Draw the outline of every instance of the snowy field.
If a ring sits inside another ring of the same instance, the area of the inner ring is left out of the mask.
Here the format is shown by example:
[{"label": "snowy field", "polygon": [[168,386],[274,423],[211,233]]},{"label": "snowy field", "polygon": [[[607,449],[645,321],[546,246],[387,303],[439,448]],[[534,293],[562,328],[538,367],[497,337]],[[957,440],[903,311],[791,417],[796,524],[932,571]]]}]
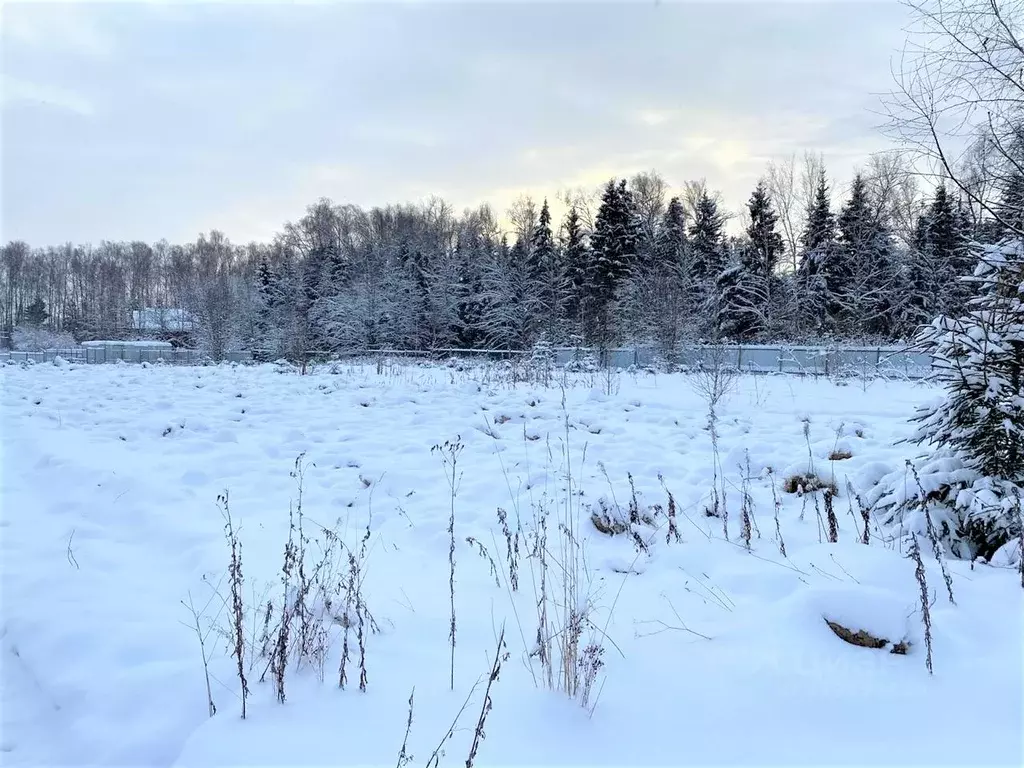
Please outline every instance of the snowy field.
[{"label": "snowy field", "polygon": [[[907,415],[936,392],[924,384],[746,376],[718,406],[718,461],[712,449],[705,401],[685,375],[584,376],[567,388],[509,384],[499,371],[353,367],[304,375],[263,367],[63,366],[3,368],[2,725],[0,760],[4,765],[401,765],[402,744],[414,763],[466,764],[503,626],[505,646],[476,758],[477,765],[879,765],[1022,764],[1022,589],[1014,570],[949,561],[956,606],[950,604],[937,563],[926,555],[935,673],[926,671],[918,582],[896,539],[872,524],[865,547],[863,520],[846,482],[860,493],[915,452],[894,442],[908,434]],[[288,664],[281,705],[262,648],[263,606],[282,604],[282,562],[301,482],[307,573],[325,587],[306,607],[319,651]],[[223,510],[216,501],[225,490],[241,546],[248,718],[241,720],[240,683],[230,649],[232,614]],[[579,669],[593,678],[586,707],[559,689],[568,611],[580,615]],[[838,543],[829,543],[823,495],[785,493],[786,477],[811,471],[837,485]],[[891,640],[884,649],[858,648],[837,638],[825,619]],[[543,576],[554,668],[550,687],[537,642]],[[454,508],[456,641],[451,691],[449,518]],[[520,538],[514,589],[499,507]],[[706,515],[717,466],[728,519]],[[196,608],[217,714],[210,718],[203,658],[189,602]],[[625,533],[601,534],[590,518],[594,509],[626,525]],[[347,686],[337,686],[348,624]],[[750,552],[744,542],[743,497],[750,514]],[[356,568],[360,600],[343,586]],[[331,590],[351,604],[324,607]],[[638,522],[629,525],[633,476]],[[451,445],[459,440],[453,497]],[[906,655],[889,653],[896,642],[909,642]],[[367,685],[359,691],[361,654]]]}]

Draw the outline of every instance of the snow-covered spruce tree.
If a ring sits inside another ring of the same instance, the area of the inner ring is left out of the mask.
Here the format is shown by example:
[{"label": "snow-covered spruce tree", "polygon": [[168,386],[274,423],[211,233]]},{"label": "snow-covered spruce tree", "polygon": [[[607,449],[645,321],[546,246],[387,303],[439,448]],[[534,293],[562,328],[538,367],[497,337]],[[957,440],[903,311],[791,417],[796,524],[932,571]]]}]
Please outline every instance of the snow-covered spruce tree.
[{"label": "snow-covered spruce tree", "polygon": [[[1002,546],[1014,546],[1020,531],[1016,499],[1024,487],[1024,241],[1017,239],[981,248],[975,274],[967,280],[976,288],[967,313],[957,319],[941,316],[922,329],[919,339],[933,356],[938,378],[945,388],[944,400],[921,409],[914,420],[918,427],[912,441],[941,451],[921,472],[926,492],[947,507],[953,524],[943,531],[959,556],[991,558]],[[892,506],[900,516],[919,502],[911,491],[910,498]],[[880,499],[882,506],[899,500],[891,497]]]},{"label": "snow-covered spruce tree", "polygon": [[814,197],[808,206],[806,225],[801,236],[802,255],[797,279],[797,297],[800,320],[798,334],[804,336],[820,336],[828,330],[829,308],[834,305],[833,292],[833,281],[830,277],[836,246],[836,221],[831,209],[830,194],[823,168],[819,175]]},{"label": "snow-covered spruce tree", "polygon": [[901,300],[897,287],[898,263],[892,237],[875,201],[871,199],[865,179],[859,174],[854,178],[850,198],[838,218],[839,241],[830,264],[833,327],[839,329],[845,337],[875,340],[889,338],[894,330]]},{"label": "snow-covered spruce tree", "polygon": [[668,365],[675,363],[679,345],[686,331],[685,324],[691,314],[689,304],[695,292],[688,290],[687,279],[689,275],[685,215],[681,200],[677,197],[671,200],[657,222],[642,224],[638,255],[620,290],[617,319],[621,335],[629,344],[656,347],[660,358]]},{"label": "snow-covered spruce tree", "polygon": [[604,349],[609,347],[616,335],[615,306],[621,284],[628,276],[635,261],[639,239],[639,224],[631,195],[624,180],[617,182],[613,178],[605,188],[590,241],[593,262],[591,286],[593,290],[587,298],[595,306],[592,315],[593,326],[588,331],[589,340]]},{"label": "snow-covered spruce tree", "polygon": [[898,324],[901,331],[911,333],[937,315],[959,315],[966,311],[970,292],[970,285],[958,277],[969,274],[976,258],[970,249],[967,225],[963,212],[943,184],[937,187],[932,201],[925,212],[918,218],[913,245],[906,256],[900,287],[903,293]]},{"label": "snow-covered spruce tree", "polygon": [[688,333],[693,314],[689,301],[693,294],[691,288],[691,251],[687,238],[684,208],[679,197],[673,197],[668,204],[658,235],[656,251],[654,313],[653,332],[660,353],[670,365],[675,363],[679,346]]},{"label": "snow-covered spruce tree", "polygon": [[531,291],[538,299],[539,316],[534,330],[547,338],[550,343],[563,335],[563,321],[567,296],[567,286],[566,273],[561,251],[555,243],[551,227],[551,215],[547,199],[544,199],[537,226],[533,233],[530,252],[530,279],[533,284]]},{"label": "snow-covered spruce tree", "polygon": [[775,270],[783,249],[783,241],[776,229],[777,217],[772,207],[766,184],[762,179],[755,189],[748,203],[750,222],[746,232],[747,238],[738,248],[738,258],[719,278],[718,282],[722,305],[719,320],[719,335],[738,341],[748,340],[763,335],[769,328],[773,294],[776,282]]},{"label": "snow-covered spruce tree", "polygon": [[564,317],[568,325],[570,336],[582,336],[586,325],[584,314],[587,308],[587,297],[590,290],[592,260],[584,238],[583,229],[579,214],[575,206],[571,206],[566,216],[562,230],[561,243],[563,256],[565,287]]},{"label": "snow-covered spruce tree", "polygon": [[705,320],[705,329],[712,335],[718,335],[717,321],[721,307],[719,278],[729,265],[724,235],[725,218],[719,210],[716,200],[705,189],[697,201],[694,218],[689,230],[690,264],[694,290],[693,305],[699,308]]}]

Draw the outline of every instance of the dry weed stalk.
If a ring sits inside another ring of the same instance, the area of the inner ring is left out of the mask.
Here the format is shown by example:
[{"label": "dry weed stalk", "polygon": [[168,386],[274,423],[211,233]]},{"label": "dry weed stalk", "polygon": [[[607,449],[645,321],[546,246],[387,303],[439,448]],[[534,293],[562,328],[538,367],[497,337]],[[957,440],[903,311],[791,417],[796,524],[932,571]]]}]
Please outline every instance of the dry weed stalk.
[{"label": "dry weed stalk", "polygon": [[823,543],[824,535],[824,522],[821,514],[821,510],[818,497],[815,493],[814,498],[814,503],[817,523],[818,525],[818,534],[819,544]]},{"label": "dry weed stalk", "polygon": [[491,574],[497,587],[501,588],[501,583],[497,566],[484,544],[472,536],[466,537],[466,542],[471,548],[475,547],[479,556],[488,562]]},{"label": "dry weed stalk", "polygon": [[717,408],[722,399],[732,392],[736,385],[738,376],[736,369],[725,364],[724,351],[719,347],[713,347],[706,367],[703,360],[700,366],[694,374],[691,385],[695,392],[704,399],[707,406],[707,429],[711,438],[713,450],[713,487],[711,501],[705,512],[710,517],[721,517],[723,525],[723,537],[729,541],[727,498],[719,447],[718,422]]},{"label": "dry weed stalk", "polygon": [[481,682],[479,679],[472,687],[467,695],[460,708],[443,737],[428,759],[426,764],[426,768],[440,768],[440,759],[445,756],[445,745],[453,736],[472,697]]},{"label": "dry weed stalk", "polygon": [[852,507],[853,501],[856,501],[863,526],[863,533],[859,541],[865,545],[870,545],[870,511],[864,504],[859,494],[857,494],[851,482],[847,478],[846,486],[849,497],[848,501],[850,506],[851,517],[854,519],[855,530],[857,526],[857,518],[854,516]]},{"label": "dry weed stalk", "polygon": [[491,696],[491,690],[494,683],[498,680],[503,662],[508,660],[509,654],[506,648],[504,639],[505,631],[504,626],[502,626],[493,662],[484,693],[484,697],[481,707],[469,753],[466,762],[466,768],[473,768],[480,744],[485,737],[485,727],[486,719],[493,707],[493,700]]},{"label": "dry weed stalk", "polygon": [[915,564],[915,576],[920,589],[920,602],[926,649],[926,664],[929,674],[933,674],[931,622],[929,597],[925,570],[917,535],[912,534],[909,555]]},{"label": "dry weed stalk", "polygon": [[907,460],[906,465],[911,471],[918,489],[920,505],[925,517],[927,535],[932,546],[933,554],[940,566],[947,592],[948,599],[951,604],[956,605],[952,585],[952,579],[946,564],[942,543],[932,520],[929,508],[929,499],[916,468],[911,461]]},{"label": "dry weed stalk", "polygon": [[289,655],[288,652],[291,626],[294,615],[290,600],[292,578],[298,556],[298,548],[294,541],[294,507],[289,503],[289,532],[284,551],[284,557],[281,571],[282,591],[282,601],[281,616],[277,630],[276,643],[272,652],[271,665],[277,699],[281,704],[286,701],[285,687],[285,679]]},{"label": "dry weed stalk", "polygon": [[824,504],[828,526],[828,541],[833,544],[838,543],[838,520],[834,508],[833,500],[834,496],[831,489],[826,489],[824,493]]},{"label": "dry weed stalk", "polygon": [[771,479],[771,483],[773,498],[775,527],[780,554],[784,557],[787,557],[785,544],[781,530],[779,514],[781,506],[781,502],[778,495],[775,482],[774,472],[769,469],[769,475]]},{"label": "dry weed stalk", "polygon": [[749,451],[746,457],[746,466],[740,466],[741,476],[741,505],[740,516],[741,522],[740,537],[744,547],[747,551],[751,551],[751,543],[753,532],[753,500],[750,493],[750,474]]},{"label": "dry weed stalk", "polygon": [[458,459],[464,447],[458,435],[454,442],[446,441],[442,444],[434,446],[431,451],[440,453],[450,491],[450,513],[448,530],[450,547],[449,552],[449,580],[450,614],[449,638],[450,644],[450,688],[454,691],[456,634],[457,626],[455,604],[455,514],[456,500],[461,479],[461,475],[458,470]]},{"label": "dry weed stalk", "polygon": [[518,528],[514,534],[510,530],[507,513],[504,509],[499,507],[496,514],[506,541],[506,556],[509,572],[509,578],[512,592],[517,592],[519,584],[518,580],[520,532]]},{"label": "dry weed stalk", "polygon": [[212,717],[216,714],[217,709],[212,696],[212,692],[210,680],[209,662],[205,647],[206,635],[201,631],[199,614],[195,608],[190,592],[188,595],[188,603],[182,601],[182,605],[188,608],[193,618],[193,622],[189,627],[196,633],[200,646],[204,672],[209,716]]},{"label": "dry weed stalk", "polygon": [[367,669],[366,637],[368,631],[377,631],[376,623],[370,614],[362,597],[363,564],[366,560],[366,549],[371,533],[371,520],[368,520],[361,542],[358,556],[349,548],[348,553],[348,572],[345,587],[345,609],[342,654],[339,669],[339,687],[344,688],[347,681],[346,665],[350,657],[350,635],[354,615],[356,643],[359,654],[359,668],[360,672],[359,685],[360,690],[365,692],[368,680]]},{"label": "dry weed stalk", "polygon": [[415,687],[413,687],[408,702],[408,708],[406,726],[403,740],[396,764],[396,768],[405,768],[414,759],[412,755],[408,753],[408,739],[411,732],[411,728],[413,719]]},{"label": "dry weed stalk", "polygon": [[230,549],[229,576],[231,603],[231,631],[232,655],[236,660],[241,693],[242,711],[242,719],[246,718],[249,691],[244,664],[245,643],[244,636],[245,624],[244,603],[242,595],[243,578],[241,552],[242,546],[233,523],[230,511],[228,492],[226,490],[217,498],[224,521],[225,536]]},{"label": "dry weed stalk", "polygon": [[[666,536],[666,543],[670,543],[671,541],[680,542],[681,538],[677,524],[677,506],[673,494],[666,489],[668,499],[667,510],[668,528]],[[661,480],[660,474],[658,479]]]}]

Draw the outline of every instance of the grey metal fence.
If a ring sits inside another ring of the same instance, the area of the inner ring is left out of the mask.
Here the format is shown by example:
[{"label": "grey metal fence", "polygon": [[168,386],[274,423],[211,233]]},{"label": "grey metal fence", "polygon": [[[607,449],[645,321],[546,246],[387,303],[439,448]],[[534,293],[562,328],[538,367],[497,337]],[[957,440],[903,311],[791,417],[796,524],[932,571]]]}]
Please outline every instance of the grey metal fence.
[{"label": "grey metal fence", "polygon": [[[929,355],[897,347],[827,347],[772,345],[700,345],[681,348],[676,357],[677,364],[685,369],[721,365],[752,373],[784,373],[819,376],[895,377],[917,379],[928,376],[933,363]],[[555,351],[557,365],[564,365],[590,352],[595,360],[602,364],[620,368],[657,366],[662,360],[656,350],[647,348],[606,350],[602,358],[594,351],[558,347]]]},{"label": "grey metal fence", "polygon": [[[210,360],[209,356],[199,350],[183,348],[155,348],[130,345],[123,346],[108,345],[110,346],[84,347],[38,351],[0,351],[0,363],[9,361],[16,362],[47,363],[52,362],[58,357],[69,362],[97,364],[122,362],[127,363],[162,363],[178,365],[198,365]],[[225,362],[249,363],[252,359],[251,353],[242,351],[236,351],[225,354]]]},{"label": "grey metal fence", "polygon": [[[769,345],[707,345],[681,348],[675,361],[684,368],[722,365],[753,373],[783,373],[818,376],[892,377],[916,379],[927,377],[933,363],[929,355],[896,347],[828,347]],[[26,352],[0,352],[0,361],[47,363],[59,357],[69,362],[97,364],[118,362],[131,363],[164,363],[178,365],[198,365],[209,361],[209,357],[199,350],[182,348],[154,348],[132,345],[105,345],[105,346]],[[588,356],[596,364],[615,368],[648,367],[659,365],[660,358],[656,351],[648,348],[597,350],[569,348],[553,348],[555,364],[561,366]],[[463,357],[487,360],[526,358],[531,353],[519,351],[470,350],[446,349],[429,351],[381,350],[348,353],[342,357],[443,359],[453,357]],[[254,358],[249,351],[232,351],[225,356],[225,362],[252,363]]]}]

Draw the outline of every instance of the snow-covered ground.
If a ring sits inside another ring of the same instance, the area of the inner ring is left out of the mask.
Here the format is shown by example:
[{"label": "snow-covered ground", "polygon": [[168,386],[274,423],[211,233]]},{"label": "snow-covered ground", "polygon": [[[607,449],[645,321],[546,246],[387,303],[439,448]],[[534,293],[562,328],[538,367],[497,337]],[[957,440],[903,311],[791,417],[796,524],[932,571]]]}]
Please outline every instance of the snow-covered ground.
[{"label": "snow-covered ground", "polygon": [[[2,369],[2,763],[6,765],[394,765],[404,740],[411,692],[416,690],[406,752],[425,765],[465,704],[440,764],[465,764],[482,703],[502,625],[507,648],[477,757],[478,765],[887,764],[1022,764],[1022,589],[1014,571],[950,561],[956,605],[950,605],[937,563],[927,556],[935,675],[926,670],[915,564],[874,526],[869,546],[846,483],[861,491],[914,453],[899,440],[915,405],[936,394],[924,384],[878,381],[865,386],[791,377],[744,377],[719,406],[719,449],[729,520],[705,516],[715,466],[704,401],[681,374],[584,378],[565,390],[507,383],[497,374],[411,367],[383,371],[357,367],[302,376],[270,366],[189,368],[61,365]],[[336,531],[356,553],[368,528],[361,592],[380,632],[365,634],[366,692],[360,692],[357,649],[345,691],[336,685],[344,630],[332,623],[323,684],[312,664],[288,670],[285,705],[277,703],[272,682],[257,682],[267,660],[253,658],[260,607],[281,593],[281,562],[300,479],[291,475],[303,453],[302,508],[313,562],[317,525]],[[539,556],[529,556],[545,511],[553,625],[572,550],[589,616],[583,642],[604,647],[588,710],[547,686],[536,650]],[[215,626],[229,627],[228,551],[217,496],[226,490],[242,544],[249,680],[248,718],[243,721],[235,663]],[[783,493],[783,480],[808,468],[837,483],[838,544],[825,542],[823,497]],[[604,536],[590,523],[590,507],[629,508],[630,474],[641,511],[654,519],[631,535]],[[449,517],[453,503],[443,444],[456,442],[455,553],[455,690],[450,690]],[[906,655],[848,645],[831,633],[825,618],[911,645]],[[516,592],[512,590],[498,507],[523,531]],[[209,718],[202,653],[186,606],[191,597],[204,632],[216,715]],[[742,543],[743,476],[747,475],[753,512],[751,552]],[[674,496],[679,542],[671,536],[666,510]],[[773,485],[779,499],[783,557],[774,519]]]}]

